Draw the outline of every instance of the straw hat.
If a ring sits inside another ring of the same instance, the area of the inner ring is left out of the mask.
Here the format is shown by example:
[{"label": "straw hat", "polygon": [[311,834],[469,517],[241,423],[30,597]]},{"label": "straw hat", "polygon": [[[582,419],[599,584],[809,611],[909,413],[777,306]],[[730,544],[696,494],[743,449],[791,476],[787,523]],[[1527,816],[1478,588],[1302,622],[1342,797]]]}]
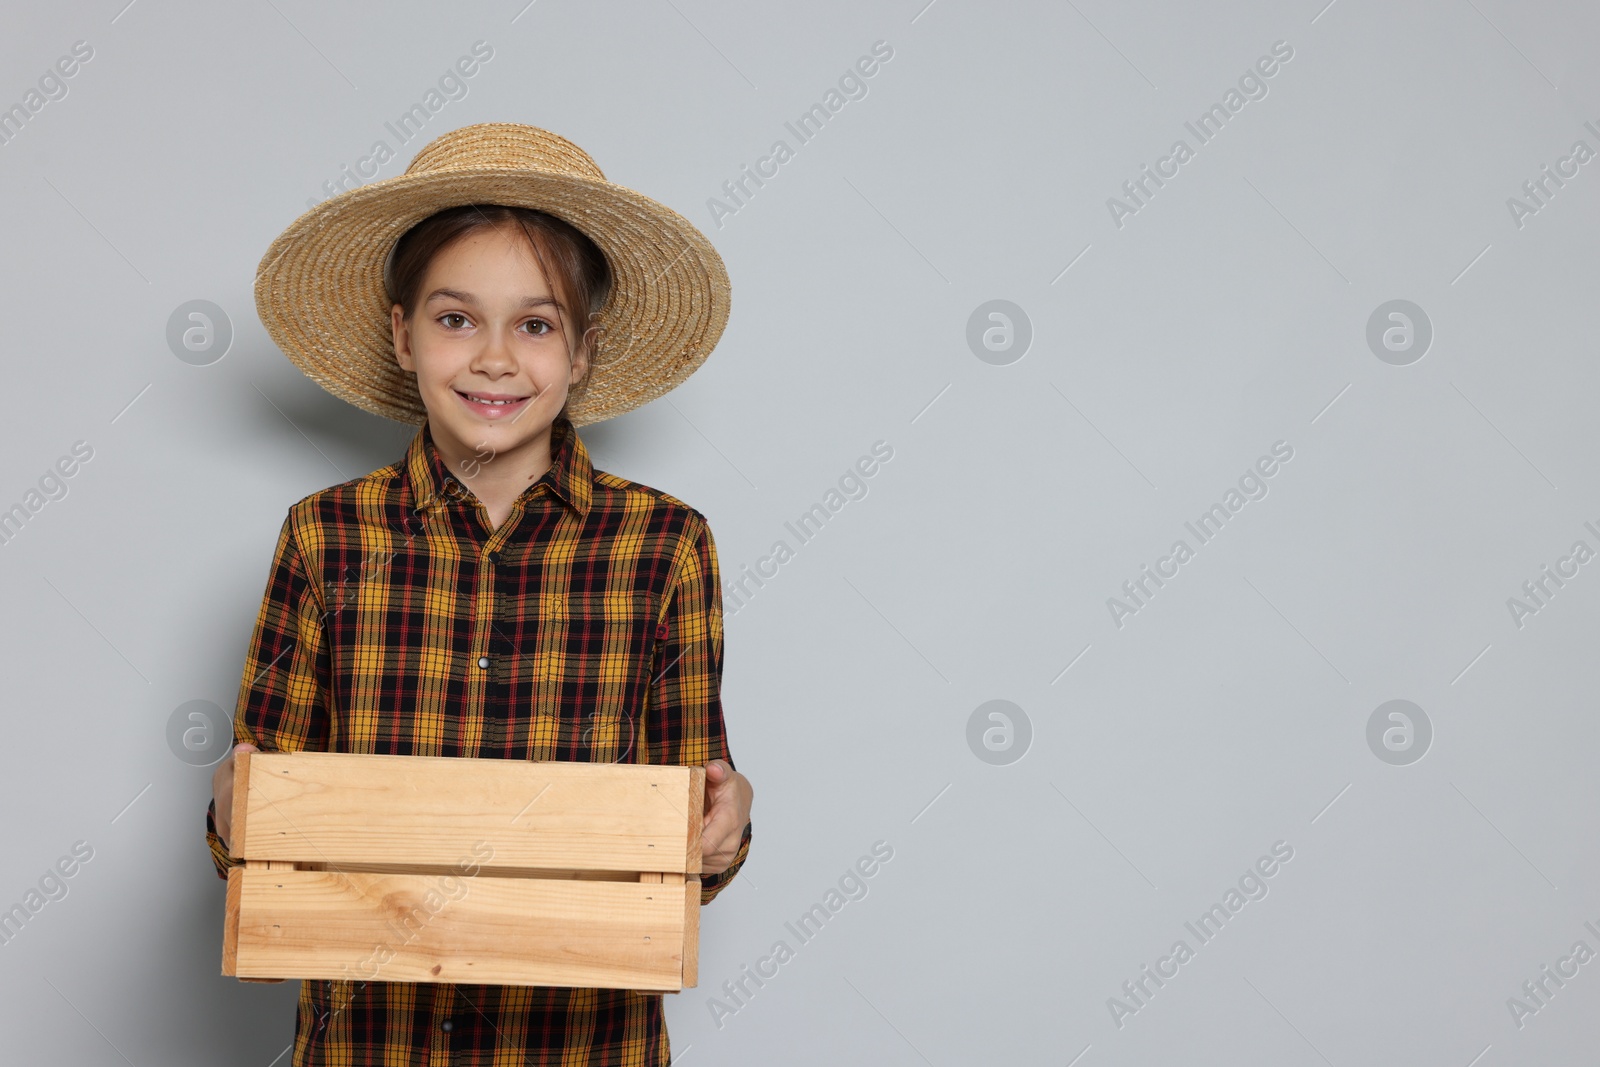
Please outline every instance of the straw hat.
[{"label": "straw hat", "polygon": [[275,343],[305,374],[329,392],[368,411],[403,423],[420,424],[427,416],[412,372],[401,370],[395,358],[384,269],[394,245],[412,226],[442,209],[476,202],[535,208],[560,217],[588,235],[605,255],[614,278],[610,295],[594,322],[601,327],[589,374],[569,392],[568,415],[575,426],[606,419],[645,404],[681,384],[711,355],[729,315],[730,287],[724,263],[706,236],[677,212],[626,187],[608,182],[595,162],[575,144],[547,130],[515,123],[482,123],[447,132],[420,150],[403,174],[343,192],[305,212],[272,243],[261,261],[254,288],[258,314]]}]

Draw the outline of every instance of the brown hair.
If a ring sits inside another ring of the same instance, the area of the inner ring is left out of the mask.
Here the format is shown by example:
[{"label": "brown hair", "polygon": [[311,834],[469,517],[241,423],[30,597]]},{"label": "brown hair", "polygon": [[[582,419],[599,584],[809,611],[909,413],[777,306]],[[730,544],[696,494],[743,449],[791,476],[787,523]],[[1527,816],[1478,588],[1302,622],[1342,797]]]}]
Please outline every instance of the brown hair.
[{"label": "brown hair", "polygon": [[[576,348],[609,296],[614,278],[602,251],[586,234],[561,218],[536,209],[492,204],[470,204],[445,209],[417,223],[397,241],[384,271],[385,290],[391,303],[401,305],[403,317],[410,319],[426,272],[433,259],[451,243],[477,231],[507,223],[519,226],[529,241],[544,275],[557,290],[557,317],[568,338],[569,354],[576,354]],[[587,385],[593,368],[593,350],[591,346],[590,367],[579,387]]]}]

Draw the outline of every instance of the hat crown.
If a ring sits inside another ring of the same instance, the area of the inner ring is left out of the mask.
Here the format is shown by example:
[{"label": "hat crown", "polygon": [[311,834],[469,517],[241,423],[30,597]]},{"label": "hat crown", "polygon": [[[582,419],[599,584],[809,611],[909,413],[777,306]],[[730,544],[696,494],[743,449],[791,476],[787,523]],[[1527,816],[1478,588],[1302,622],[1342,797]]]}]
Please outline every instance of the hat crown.
[{"label": "hat crown", "polygon": [[440,136],[419,151],[404,172],[407,176],[486,168],[539,171],[592,180],[605,180],[602,170],[583,149],[559,135],[537,127],[514,123],[481,123],[463,127]]}]

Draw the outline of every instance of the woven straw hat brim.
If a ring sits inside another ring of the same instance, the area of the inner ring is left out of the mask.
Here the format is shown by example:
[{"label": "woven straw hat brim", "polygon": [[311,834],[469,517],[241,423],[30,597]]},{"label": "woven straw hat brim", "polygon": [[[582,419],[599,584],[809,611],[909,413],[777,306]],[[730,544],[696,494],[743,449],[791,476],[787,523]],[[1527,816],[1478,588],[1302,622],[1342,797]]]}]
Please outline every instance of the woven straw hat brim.
[{"label": "woven straw hat brim", "polygon": [[393,244],[416,223],[446,208],[478,202],[535,208],[560,217],[588,235],[605,254],[613,275],[612,292],[597,318],[600,339],[587,377],[569,392],[568,413],[575,426],[614,417],[659,397],[683,382],[706,361],[725,328],[730,308],[730,284],[723,260],[703,233],[677,212],[626,187],[603,180],[515,167],[483,166],[395,176],[347,191],[308,210],[275,239],[260,262],[254,289],[259,316],[275,343],[305,374],[329,392],[372,413],[404,423],[419,424],[427,417],[413,375],[396,364],[383,271]]}]

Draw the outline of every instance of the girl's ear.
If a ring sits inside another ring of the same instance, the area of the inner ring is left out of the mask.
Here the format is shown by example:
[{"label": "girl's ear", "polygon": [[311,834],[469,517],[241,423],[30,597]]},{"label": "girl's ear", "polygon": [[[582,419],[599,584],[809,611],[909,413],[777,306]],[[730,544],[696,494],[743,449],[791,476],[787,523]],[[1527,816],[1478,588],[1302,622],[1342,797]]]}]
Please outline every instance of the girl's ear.
[{"label": "girl's ear", "polygon": [[598,325],[591,325],[586,329],[571,359],[572,377],[569,384],[575,385],[584,380],[591,368],[599,331]]},{"label": "girl's ear", "polygon": [[409,330],[405,318],[402,307],[398,302],[391,307],[391,323],[396,361],[401,368],[408,371],[415,371],[410,344]]}]

